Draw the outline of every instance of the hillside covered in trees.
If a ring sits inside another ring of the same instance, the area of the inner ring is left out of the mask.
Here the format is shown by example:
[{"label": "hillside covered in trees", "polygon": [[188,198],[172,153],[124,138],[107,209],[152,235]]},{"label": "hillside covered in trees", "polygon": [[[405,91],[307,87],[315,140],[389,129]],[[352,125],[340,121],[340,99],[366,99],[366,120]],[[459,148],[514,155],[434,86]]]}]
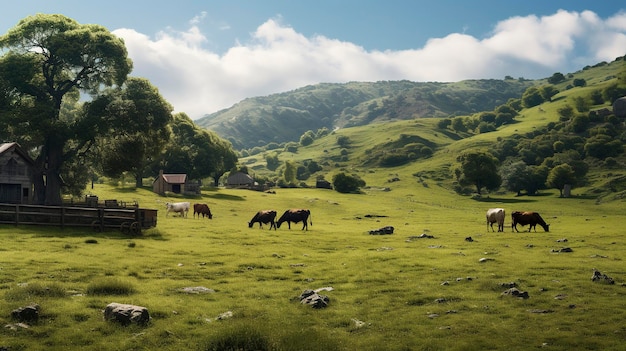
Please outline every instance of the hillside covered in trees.
[{"label": "hillside covered in trees", "polygon": [[308,130],[316,130],[324,128],[329,130],[364,125],[377,122],[432,117],[445,117],[471,114],[482,111],[490,110],[512,98],[518,98],[529,87],[538,83],[536,81],[509,78],[502,80],[471,80],[454,83],[422,83],[406,81],[360,82],[352,82],[344,84],[321,84],[305,87],[288,92],[262,97],[248,98],[230,108],[208,115],[195,121],[200,126],[214,131],[231,142],[236,149],[246,149],[267,144],[271,142],[282,143],[299,140],[300,136]]},{"label": "hillside covered in trees", "polygon": [[357,186],[375,170],[409,170],[419,181],[434,180],[461,194],[509,191],[518,194],[536,195],[543,189],[552,188],[562,192],[567,184],[569,189],[586,187],[595,196],[616,195],[626,191],[626,175],[621,171],[626,163],[623,144],[626,139],[625,112],[613,111],[613,104],[626,94],[626,61],[621,57],[610,63],[603,62],[566,75],[558,72],[544,80],[534,82],[516,98],[511,98],[492,109],[470,114],[433,118],[420,118],[374,121],[364,125],[330,131],[324,128],[307,131],[300,136],[299,142],[275,143],[241,150],[244,167],[261,179],[287,186],[307,186],[312,179],[334,178],[339,173],[350,173]]}]

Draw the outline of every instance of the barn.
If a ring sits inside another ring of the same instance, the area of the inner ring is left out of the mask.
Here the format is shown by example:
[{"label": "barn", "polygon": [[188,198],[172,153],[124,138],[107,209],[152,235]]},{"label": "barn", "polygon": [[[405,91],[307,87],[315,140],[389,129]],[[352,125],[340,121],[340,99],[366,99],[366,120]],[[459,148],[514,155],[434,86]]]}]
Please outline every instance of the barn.
[{"label": "barn", "polygon": [[182,194],[186,192],[185,186],[187,178],[187,174],[164,174],[162,170],[161,170],[158,175],[153,182],[153,192],[158,194],[163,195],[167,192]]},{"label": "barn", "polygon": [[226,184],[227,187],[240,188],[251,188],[255,185],[255,181],[250,175],[242,172],[235,172],[230,175],[227,179]]},{"label": "barn", "polygon": [[12,203],[27,204],[32,202],[33,198],[33,185],[32,178],[34,162],[32,158],[22,149],[18,143],[13,142],[9,143],[4,143],[0,144],[0,203]]}]

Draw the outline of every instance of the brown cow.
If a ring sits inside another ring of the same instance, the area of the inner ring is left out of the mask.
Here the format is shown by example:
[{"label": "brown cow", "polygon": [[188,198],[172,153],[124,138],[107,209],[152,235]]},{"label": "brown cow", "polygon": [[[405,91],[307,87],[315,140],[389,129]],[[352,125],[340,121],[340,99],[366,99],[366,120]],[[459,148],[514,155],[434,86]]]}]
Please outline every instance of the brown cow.
[{"label": "brown cow", "polygon": [[283,222],[287,222],[290,230],[290,223],[292,222],[297,223],[301,221],[303,222],[303,226],[302,230],[308,230],[307,218],[312,226],[312,223],[309,217],[310,215],[310,210],[306,209],[289,209],[291,210],[286,210],[276,223],[277,228],[279,228]]},{"label": "brown cow", "polygon": [[260,226],[261,230],[263,224],[270,224],[270,229],[271,231],[272,227],[276,230],[276,225],[275,218],[277,214],[278,213],[274,210],[261,210],[263,211],[258,211],[248,224],[249,224],[249,229],[253,227],[254,223],[258,222]]},{"label": "brown cow", "polygon": [[193,205],[194,211],[194,219],[197,213],[199,219],[201,214],[204,219],[205,216],[212,220],[212,214],[207,204],[197,204],[197,203]]},{"label": "brown cow", "polygon": [[536,233],[536,225],[538,224],[542,226],[545,232],[549,232],[549,226],[537,212],[530,212],[514,211],[511,216],[512,216],[512,231],[514,230],[519,232],[517,229],[517,224],[520,224],[522,227],[529,224],[529,233],[533,228]]}]

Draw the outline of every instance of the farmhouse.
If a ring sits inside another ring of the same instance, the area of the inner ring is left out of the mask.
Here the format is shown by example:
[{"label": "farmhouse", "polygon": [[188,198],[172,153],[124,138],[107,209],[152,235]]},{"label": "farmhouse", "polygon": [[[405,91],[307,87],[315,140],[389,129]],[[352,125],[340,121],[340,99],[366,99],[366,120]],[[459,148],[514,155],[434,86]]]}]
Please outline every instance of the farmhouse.
[{"label": "farmhouse", "polygon": [[0,203],[31,203],[33,199],[33,192],[32,171],[34,164],[33,159],[15,142],[5,143],[0,144]]}]

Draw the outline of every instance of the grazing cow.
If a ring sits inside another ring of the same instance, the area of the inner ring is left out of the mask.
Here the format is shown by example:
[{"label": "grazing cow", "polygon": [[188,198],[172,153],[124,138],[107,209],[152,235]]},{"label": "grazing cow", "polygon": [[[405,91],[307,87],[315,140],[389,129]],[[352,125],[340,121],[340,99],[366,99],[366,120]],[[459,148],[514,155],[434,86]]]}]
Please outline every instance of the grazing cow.
[{"label": "grazing cow", "polygon": [[487,226],[488,232],[490,226],[493,233],[494,232],[493,227],[493,223],[497,223],[498,225],[498,232],[503,232],[504,228],[505,210],[501,208],[493,208],[488,210],[486,214]]},{"label": "grazing cow", "polygon": [[[310,210],[306,209],[292,209],[285,211],[276,223],[277,228],[279,228],[283,222],[287,222],[290,230],[290,223],[292,222],[297,223],[301,221],[303,222],[303,226],[302,230],[308,230],[307,218],[310,222]],[[312,222],[309,223],[312,225]]]},{"label": "grazing cow", "polygon": [[526,212],[516,211],[512,213],[512,231],[514,230],[519,232],[517,229],[517,224],[520,224],[522,227],[528,224],[529,226],[529,233],[533,228],[536,233],[536,225],[538,224],[542,226],[545,232],[549,232],[549,226],[537,212]]},{"label": "grazing cow", "polygon": [[165,205],[167,210],[166,215],[167,218],[170,212],[173,212],[180,213],[181,217],[185,217],[186,218],[190,208],[190,203],[188,202],[178,202],[174,203],[167,202]]},{"label": "grazing cow", "polygon": [[204,219],[205,216],[212,220],[212,215],[210,210],[207,204],[197,204],[197,203],[193,205],[194,209],[194,214],[193,212],[194,219],[197,213],[198,217],[199,219],[201,214]]},{"label": "grazing cow", "polygon": [[249,229],[253,227],[254,223],[259,223],[261,230],[263,224],[270,224],[270,231],[273,227],[276,231],[276,225],[275,218],[278,213],[274,210],[263,210],[257,212],[248,224],[249,224]]}]

